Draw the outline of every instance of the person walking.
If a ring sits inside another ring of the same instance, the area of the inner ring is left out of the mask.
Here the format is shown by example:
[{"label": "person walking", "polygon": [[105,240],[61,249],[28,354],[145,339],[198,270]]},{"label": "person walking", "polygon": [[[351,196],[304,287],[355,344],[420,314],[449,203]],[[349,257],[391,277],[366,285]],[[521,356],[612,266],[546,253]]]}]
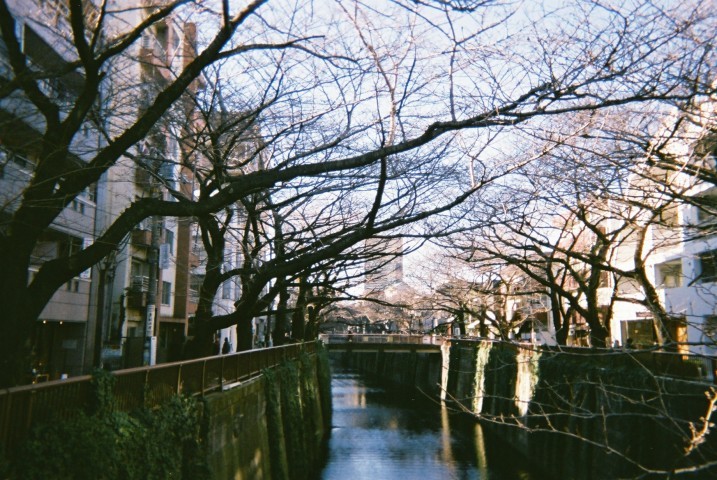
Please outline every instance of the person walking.
[{"label": "person walking", "polygon": [[224,342],[222,346],[222,351],[221,349],[222,354],[226,354],[230,352],[231,348],[231,345],[228,340],[228,337],[225,337]]}]

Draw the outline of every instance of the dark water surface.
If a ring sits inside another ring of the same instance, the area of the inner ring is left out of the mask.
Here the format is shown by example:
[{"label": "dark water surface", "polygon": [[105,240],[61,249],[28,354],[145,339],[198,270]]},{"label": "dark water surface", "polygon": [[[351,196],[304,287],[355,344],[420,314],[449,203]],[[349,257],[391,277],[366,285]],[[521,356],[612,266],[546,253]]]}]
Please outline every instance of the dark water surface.
[{"label": "dark water surface", "polygon": [[355,372],[334,369],[332,381],[333,407],[333,425],[325,464],[317,478],[325,480],[383,479],[428,480],[438,479],[543,480],[538,474],[531,472],[524,458],[512,451],[506,444],[497,442],[469,418],[450,411],[420,395],[398,390],[390,390]]}]

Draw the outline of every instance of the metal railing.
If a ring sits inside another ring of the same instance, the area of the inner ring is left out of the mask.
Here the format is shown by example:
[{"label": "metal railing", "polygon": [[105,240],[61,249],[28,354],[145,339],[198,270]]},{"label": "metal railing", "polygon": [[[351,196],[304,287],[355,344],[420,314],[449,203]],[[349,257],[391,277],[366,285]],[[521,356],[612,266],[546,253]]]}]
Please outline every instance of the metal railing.
[{"label": "metal railing", "polygon": [[[257,376],[264,370],[278,365],[286,360],[296,358],[303,352],[311,354],[316,353],[316,341],[248,351],[232,354],[123,370],[112,372],[116,379],[114,387],[115,408],[120,411],[130,411],[143,407],[152,408],[165,402],[177,394],[199,396],[222,389]],[[11,445],[15,445],[24,438],[34,424],[68,418],[90,405],[93,397],[92,376],[86,375],[78,377],[10,388],[0,391],[0,448],[6,449]]]},{"label": "metal railing", "polygon": [[390,344],[433,345],[441,345],[444,341],[444,337],[432,335],[383,334],[321,334],[318,339],[327,345],[334,344],[344,344],[348,343],[365,344]]}]

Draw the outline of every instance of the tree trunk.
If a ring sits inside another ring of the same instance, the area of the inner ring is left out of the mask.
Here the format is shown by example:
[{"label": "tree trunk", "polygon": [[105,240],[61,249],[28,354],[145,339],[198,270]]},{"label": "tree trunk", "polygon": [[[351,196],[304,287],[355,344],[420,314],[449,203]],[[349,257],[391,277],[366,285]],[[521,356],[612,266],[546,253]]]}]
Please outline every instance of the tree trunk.
[{"label": "tree trunk", "polygon": [[459,328],[459,332],[461,336],[465,336],[466,334],[465,315],[465,311],[461,309],[457,312],[455,316],[455,320]]},{"label": "tree trunk", "polygon": [[0,388],[6,388],[23,384],[29,383],[32,360],[30,339],[35,319],[22,313],[27,310],[24,305],[24,296],[21,291],[15,290],[15,296],[5,290],[0,296],[0,302],[3,306],[3,320],[0,324]]},{"label": "tree trunk", "polygon": [[552,292],[550,296],[551,304],[551,309],[553,324],[555,330],[556,342],[560,345],[566,345],[569,334],[569,316],[563,314],[559,297]]},{"label": "tree trunk", "polygon": [[298,296],[292,316],[292,325],[291,329],[293,338],[297,340],[303,340],[305,333],[305,324],[306,302],[309,293],[307,285],[306,277],[302,276],[300,279],[300,284]]},{"label": "tree trunk", "polygon": [[273,345],[278,346],[286,344],[288,339],[287,335],[289,332],[289,323],[287,310],[289,297],[289,292],[285,284],[285,280],[281,278],[280,282],[284,284],[279,293],[279,299],[277,307],[276,320],[273,335]]},{"label": "tree trunk", "polygon": [[314,306],[309,306],[307,309],[308,317],[308,321],[306,327],[304,331],[303,341],[310,341],[314,340],[318,338],[318,318],[320,309]]},{"label": "tree trunk", "polygon": [[27,286],[28,280],[29,254],[16,255],[17,249],[4,248],[0,255],[0,265],[2,265],[2,274],[0,274],[0,305],[2,305],[2,320],[0,324],[0,389],[27,383],[30,379],[31,359],[31,334],[37,318],[38,308],[31,301]]}]

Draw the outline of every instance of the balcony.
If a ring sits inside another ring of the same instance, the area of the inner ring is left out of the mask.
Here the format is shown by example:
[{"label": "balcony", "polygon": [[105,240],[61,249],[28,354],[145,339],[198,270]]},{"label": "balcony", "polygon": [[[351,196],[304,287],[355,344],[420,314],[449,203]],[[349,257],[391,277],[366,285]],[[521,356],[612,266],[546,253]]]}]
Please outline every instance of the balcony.
[{"label": "balcony", "polygon": [[134,275],[131,279],[131,283],[127,293],[127,308],[138,309],[143,308],[147,306],[149,283],[149,276]]},{"label": "balcony", "polygon": [[127,294],[127,308],[134,309],[139,309],[147,307],[147,301],[148,297],[147,292],[129,290]]},{"label": "balcony", "polygon": [[147,292],[149,287],[149,277],[146,276],[134,275],[131,282],[130,291],[137,292]]},{"label": "balcony", "polygon": [[131,232],[131,245],[137,247],[148,247],[151,243],[151,231],[144,229],[136,229]]}]

